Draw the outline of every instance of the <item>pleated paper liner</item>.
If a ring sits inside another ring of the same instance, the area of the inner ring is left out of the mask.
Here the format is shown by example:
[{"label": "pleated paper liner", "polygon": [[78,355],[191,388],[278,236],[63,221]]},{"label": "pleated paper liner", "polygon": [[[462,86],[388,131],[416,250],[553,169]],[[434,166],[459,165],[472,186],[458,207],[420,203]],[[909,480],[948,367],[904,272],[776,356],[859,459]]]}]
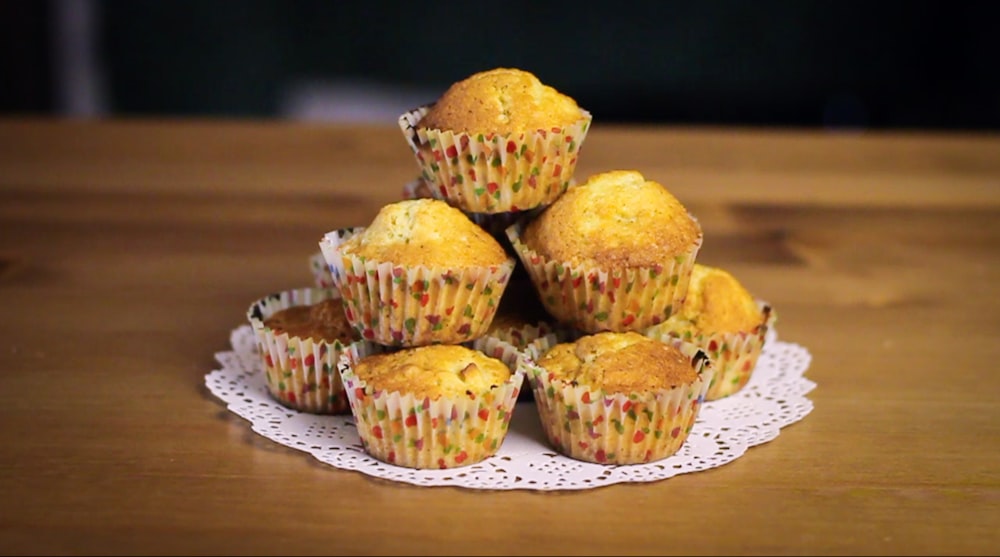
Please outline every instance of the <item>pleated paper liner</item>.
[{"label": "pleated paper liner", "polygon": [[712,401],[729,396],[741,390],[749,381],[756,366],[765,342],[766,333],[776,322],[777,314],[771,305],[758,299],[758,306],[761,310],[762,322],[752,330],[728,332],[702,333],[690,328],[662,323],[646,330],[645,335],[656,338],[666,335],[692,343],[706,352],[712,364],[711,381],[705,400]]},{"label": "pleated paper liner", "polygon": [[589,112],[583,110],[584,118],[565,128],[556,127],[515,134],[477,133],[456,132],[419,127],[419,122],[430,108],[429,104],[399,116],[399,125],[414,154],[423,178],[437,190],[436,196],[463,210],[476,213],[497,213],[522,211],[550,204],[570,186],[581,147],[586,137],[592,118]]},{"label": "pleated paper liner", "polygon": [[363,231],[364,226],[331,231],[320,240],[320,248],[331,271],[332,278],[345,300],[345,312],[349,321],[362,338],[390,346],[415,346],[438,343],[459,343],[472,340],[484,335],[493,319],[516,262],[512,256],[502,265],[477,267],[435,268],[423,266],[400,266],[388,261],[369,260],[342,252],[340,248],[345,240]]},{"label": "pleated paper liner", "polygon": [[567,262],[550,260],[528,247],[520,238],[527,221],[521,220],[508,227],[507,233],[513,247],[538,291],[539,297],[548,312],[566,325],[588,332],[610,331],[642,331],[667,319],[680,308],[686,294],[695,260],[702,243],[703,235],[684,253],[657,266],[607,270],[587,265],[573,265]]},{"label": "pleated paper liner", "polygon": [[[709,383],[710,364],[704,352],[694,345],[665,336],[661,340],[677,347],[688,357],[699,377],[694,382],[669,389],[662,389],[646,392],[606,393],[589,386],[556,378],[536,364],[529,365],[527,377],[534,393],[537,410],[549,443],[561,454],[581,461],[621,465],[653,462],[673,456],[686,441],[702,406]],[[538,338],[525,355],[533,361],[554,345],[571,339],[560,340],[556,334]]]},{"label": "pleated paper liner", "polygon": [[267,391],[278,401],[286,407],[305,412],[317,414],[344,414],[350,411],[336,366],[338,360],[346,345],[339,341],[316,341],[309,337],[290,336],[287,332],[278,332],[265,325],[264,321],[279,311],[294,306],[309,306],[328,299],[340,300],[339,290],[333,288],[306,287],[271,294],[252,303],[247,312],[247,318],[254,333],[266,378]]},{"label": "pleated paper liner", "polygon": [[335,287],[331,273],[324,257],[321,251],[317,251],[309,257],[308,262],[311,275],[313,278],[313,284],[320,288],[330,288]]},{"label": "pleated paper liner", "polygon": [[507,364],[512,373],[507,382],[483,392],[469,392],[459,397],[442,396],[433,400],[410,393],[375,389],[354,374],[353,367],[368,354],[366,345],[355,344],[345,352],[339,366],[359,435],[366,452],[374,458],[384,462],[409,468],[428,469],[456,468],[477,463],[496,454],[508,433],[510,421],[525,377],[520,352],[509,344],[492,337],[483,337],[467,345]]}]

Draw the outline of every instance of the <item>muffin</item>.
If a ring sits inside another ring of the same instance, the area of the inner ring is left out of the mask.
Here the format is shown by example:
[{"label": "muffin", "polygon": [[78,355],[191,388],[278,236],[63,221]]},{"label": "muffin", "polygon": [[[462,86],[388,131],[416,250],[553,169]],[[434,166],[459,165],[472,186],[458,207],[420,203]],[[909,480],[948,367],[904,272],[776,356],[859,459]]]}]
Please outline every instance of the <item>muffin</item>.
[{"label": "muffin", "polygon": [[515,264],[515,259],[507,253],[497,240],[469,219],[462,211],[436,198],[395,201],[382,207],[369,226],[344,229],[327,233],[320,241],[320,248],[331,270],[333,281],[343,295],[347,319],[360,337],[388,346],[414,346],[439,343],[462,343],[482,336],[490,325]]},{"label": "muffin", "polygon": [[680,341],[662,342],[633,331],[621,332],[604,331],[562,342],[552,335],[540,338],[526,352],[536,363],[528,366],[528,378],[533,390],[537,409],[548,440],[558,452],[574,459],[603,464],[633,464],[653,462],[673,455],[681,448],[690,433],[701,407],[708,384],[708,357],[695,346]]},{"label": "muffin", "polygon": [[593,175],[583,183],[569,190],[536,217],[517,222],[506,229],[509,239],[532,280],[547,311],[562,322],[585,332],[643,330],[666,320],[680,308],[687,290],[692,267],[702,243],[702,233],[699,223],[671,193],[659,183],[645,179],[640,172],[618,170]]},{"label": "muffin", "polygon": [[403,348],[389,352],[370,354],[363,350],[348,350],[338,364],[363,447],[370,456],[384,462],[410,468],[429,469],[453,468],[475,464],[495,454],[503,443],[524,377],[519,350],[494,338],[482,338],[468,345],[450,345],[442,344]]},{"label": "muffin", "polygon": [[569,188],[580,150],[592,118],[589,112],[579,107],[573,98],[543,83],[531,72],[513,68],[497,68],[472,75],[453,84],[433,103],[405,113],[399,117],[399,124],[414,154],[425,180],[437,190],[435,195],[466,211],[478,213],[516,212],[547,205]]},{"label": "muffin", "polygon": [[705,400],[716,400],[736,393],[746,385],[754,370],[763,347],[766,333],[776,319],[776,314],[768,304],[756,300],[744,286],[729,272],[720,268],[695,263],[685,301],[680,310],[662,323],[647,330],[646,334],[657,338],[665,334],[693,343],[706,351],[712,363],[712,376]]},{"label": "muffin", "polygon": [[268,392],[285,407],[305,412],[319,414],[344,414],[350,411],[336,367],[337,360],[346,346],[359,339],[346,319],[340,295],[336,289],[303,288],[273,294],[256,301],[248,309],[247,318],[254,332],[265,375]]}]

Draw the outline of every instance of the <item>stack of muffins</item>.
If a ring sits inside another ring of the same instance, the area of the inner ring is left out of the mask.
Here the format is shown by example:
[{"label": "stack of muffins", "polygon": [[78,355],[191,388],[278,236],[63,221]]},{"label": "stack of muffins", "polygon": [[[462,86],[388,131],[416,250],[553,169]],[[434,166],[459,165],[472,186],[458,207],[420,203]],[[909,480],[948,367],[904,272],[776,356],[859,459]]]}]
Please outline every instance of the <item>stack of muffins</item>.
[{"label": "stack of muffins", "polygon": [[[247,313],[257,335],[271,393],[285,405],[307,412],[353,413],[365,451],[381,461],[413,468],[448,468],[477,463],[496,453],[504,439],[518,399],[532,399],[551,446],[566,456],[595,463],[632,464],[660,460],[677,452],[685,441],[704,401],[735,393],[749,380],[775,312],[756,302],[730,273],[694,263],[703,240],[699,223],[670,192],[633,170],[613,170],[576,181],[574,171],[592,116],[568,96],[544,84],[528,71],[501,68],[472,75],[454,84],[434,103],[403,114],[398,121],[422,173],[404,188],[401,200],[384,206],[369,224],[330,231],[320,241],[320,252],[309,260],[317,287],[264,298]],[[310,308],[335,299],[340,305],[338,336],[323,338],[284,315],[300,305],[300,315],[330,313]]]}]

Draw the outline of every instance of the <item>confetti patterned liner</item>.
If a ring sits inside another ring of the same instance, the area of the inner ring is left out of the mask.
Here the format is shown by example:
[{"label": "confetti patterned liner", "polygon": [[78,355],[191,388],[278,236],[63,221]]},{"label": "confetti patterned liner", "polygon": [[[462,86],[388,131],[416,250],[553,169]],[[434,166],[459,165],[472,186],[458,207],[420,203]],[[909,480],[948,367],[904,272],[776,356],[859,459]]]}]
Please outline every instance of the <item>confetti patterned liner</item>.
[{"label": "confetti patterned liner", "polygon": [[310,256],[308,262],[314,285],[319,288],[335,288],[331,272],[321,251],[317,251]]},{"label": "confetti patterned liner", "polygon": [[468,393],[460,398],[442,397],[434,400],[397,391],[377,390],[354,374],[353,366],[369,353],[364,345],[356,343],[345,351],[338,365],[363,447],[370,456],[384,462],[408,468],[427,469],[445,469],[472,465],[496,454],[505,439],[524,377],[519,351],[510,345],[491,337],[483,337],[468,345],[502,361],[509,366],[513,374],[504,384],[481,393]]},{"label": "confetti patterned liner", "polygon": [[[662,339],[676,346],[688,357],[699,378],[691,384],[653,392],[607,393],[557,378],[536,364],[528,365],[528,379],[533,391],[537,410],[549,443],[560,453],[573,459],[601,464],[637,464],[658,461],[673,455],[682,447],[689,435],[705,399],[711,366],[706,354],[696,346],[668,337]],[[525,359],[532,362],[561,340],[555,335],[548,335],[537,340],[525,352]]]},{"label": "confetti patterned liner", "polygon": [[544,312],[534,287],[529,277],[517,278],[516,274],[508,283],[496,314],[487,334],[494,336],[522,350],[537,338],[555,332],[563,327],[551,316]]},{"label": "confetti patterned liner", "polygon": [[350,409],[335,365],[345,347],[340,341],[327,342],[291,336],[284,332],[277,334],[270,328],[264,325],[264,320],[280,310],[295,306],[311,305],[330,298],[339,299],[340,295],[336,289],[320,288],[303,288],[271,294],[254,302],[247,311],[247,317],[255,336],[266,377],[266,383],[269,393],[284,406],[305,412],[317,414],[346,414]]},{"label": "confetti patterned liner", "polygon": [[751,331],[716,333],[708,334],[700,333],[691,328],[664,323],[649,328],[644,334],[653,338],[659,338],[666,335],[692,343],[706,352],[712,364],[712,371],[710,385],[705,398],[709,401],[717,400],[734,394],[742,389],[749,381],[763,348],[767,332],[776,322],[777,314],[767,302],[757,301],[763,316],[763,322]]},{"label": "confetti patterned liner", "polygon": [[554,332],[554,326],[550,323],[542,321],[532,324],[522,324],[490,329],[488,335],[508,343],[519,349],[523,349],[539,338]]},{"label": "confetti patterned liner", "polygon": [[658,266],[627,269],[604,270],[587,266],[575,266],[564,262],[549,260],[528,247],[521,239],[523,228],[528,221],[522,220],[511,225],[506,232],[514,249],[535,285],[540,299],[548,312],[563,323],[586,332],[643,330],[667,320],[682,304],[687,292],[695,260],[702,244],[701,233],[688,252]]},{"label": "confetti patterned liner", "polygon": [[494,213],[522,211],[550,204],[569,187],[577,162],[580,149],[586,137],[592,118],[590,113],[583,110],[584,117],[574,125],[518,134],[470,133],[424,128],[417,125],[430,108],[429,104],[399,116],[398,123],[415,156],[423,178],[437,188],[439,196],[458,208],[475,213]]},{"label": "confetti patterned liner", "polygon": [[480,337],[488,330],[515,265],[515,259],[510,256],[502,266],[455,268],[432,268],[424,266],[399,266],[389,262],[370,260],[343,253],[340,247],[345,240],[363,231],[364,226],[330,231],[320,240],[320,247],[330,269],[333,280],[345,300],[345,313],[353,328],[365,339],[389,346],[415,346],[438,343],[461,343]]},{"label": "confetti patterned liner", "polygon": [[[522,350],[539,338],[548,334],[552,334],[555,329],[553,325],[547,322],[541,321],[534,324],[524,324],[499,327],[493,327],[486,333],[485,337],[491,337],[510,344],[519,350]],[[529,401],[533,400],[533,393],[530,388],[521,390],[518,401]]]}]

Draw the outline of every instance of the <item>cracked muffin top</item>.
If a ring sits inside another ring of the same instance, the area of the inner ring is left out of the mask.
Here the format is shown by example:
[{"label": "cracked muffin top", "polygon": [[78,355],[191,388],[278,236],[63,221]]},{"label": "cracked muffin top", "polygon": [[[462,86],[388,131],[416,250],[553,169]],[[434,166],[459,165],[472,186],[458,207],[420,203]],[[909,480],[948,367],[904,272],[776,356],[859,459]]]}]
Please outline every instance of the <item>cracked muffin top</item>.
[{"label": "cracked muffin top", "polygon": [[470,348],[455,344],[436,344],[404,349],[396,352],[373,354],[363,358],[353,367],[355,375],[376,389],[412,394],[433,399],[443,396],[453,398],[465,396],[469,393],[481,394],[508,381],[512,374],[511,369],[502,361]]},{"label": "cracked muffin top", "polygon": [[606,268],[652,267],[669,261],[676,256],[688,254],[701,238],[701,227],[676,197],[660,184],[646,179],[640,172],[629,170],[616,170],[593,175],[583,183],[568,190],[526,226],[523,235],[525,245],[548,259],[579,265],[583,264]]},{"label": "cracked muffin top", "polygon": [[662,326],[669,328],[692,328],[702,333],[752,331],[764,322],[765,317],[752,294],[730,273],[722,269],[696,263],[693,268],[686,299],[679,312],[671,316]]},{"label": "cracked muffin top", "polygon": [[497,68],[475,74],[451,85],[429,109],[419,123],[420,127],[470,133],[492,132],[502,134],[529,132],[541,129],[561,128],[578,122],[585,116],[574,99],[543,83],[532,72],[511,68]]},{"label": "cracked muffin top", "polygon": [[584,336],[574,341],[556,344],[536,360],[537,364],[558,379],[602,390],[607,393],[633,393],[669,389],[694,382],[699,377],[690,359],[674,346],[645,336],[636,332],[613,332],[609,331]]},{"label": "cracked muffin top", "polygon": [[491,235],[460,210],[441,200],[425,198],[394,202],[383,206],[370,224],[362,231],[344,241],[341,248],[343,253],[379,261],[389,261],[402,265],[422,265],[430,267],[463,267],[503,265],[509,258],[502,245]]}]

